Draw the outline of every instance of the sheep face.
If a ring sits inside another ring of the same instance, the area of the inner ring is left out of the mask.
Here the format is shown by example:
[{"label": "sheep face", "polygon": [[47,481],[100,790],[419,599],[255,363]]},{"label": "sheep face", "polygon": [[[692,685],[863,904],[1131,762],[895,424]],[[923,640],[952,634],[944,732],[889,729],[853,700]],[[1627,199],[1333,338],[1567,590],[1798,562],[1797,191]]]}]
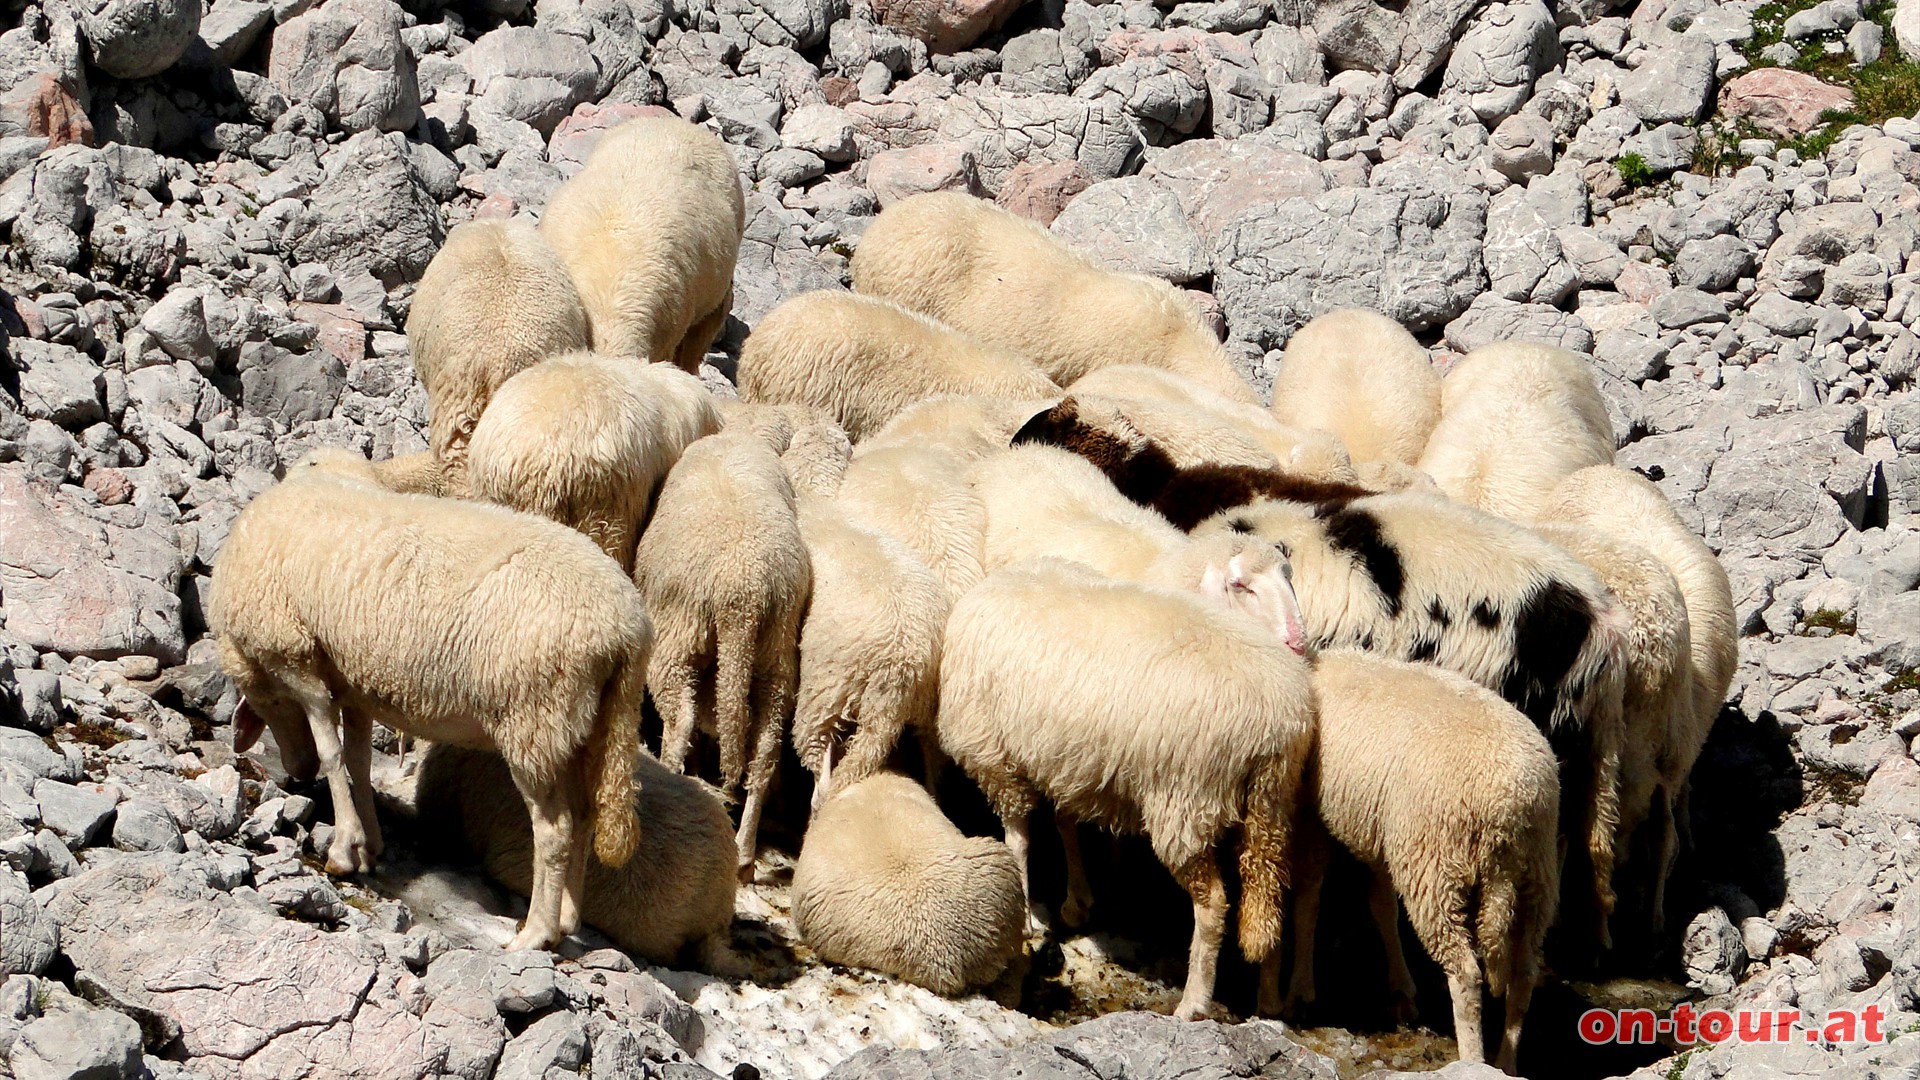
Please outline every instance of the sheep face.
[{"label": "sheep face", "polygon": [[1307,644],[1304,621],[1292,584],[1292,572],[1285,544],[1249,540],[1223,561],[1210,562],[1201,575],[1201,593],[1226,607],[1250,615],[1268,627],[1296,654],[1305,655]]}]

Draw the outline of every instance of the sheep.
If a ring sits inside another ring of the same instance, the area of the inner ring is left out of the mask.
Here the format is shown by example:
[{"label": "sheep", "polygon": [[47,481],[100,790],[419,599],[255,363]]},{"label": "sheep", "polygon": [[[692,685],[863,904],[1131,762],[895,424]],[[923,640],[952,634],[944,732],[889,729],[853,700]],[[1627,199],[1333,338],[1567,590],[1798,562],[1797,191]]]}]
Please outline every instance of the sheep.
[{"label": "sheep", "polygon": [[741,880],[751,882],[759,821],[773,776],[798,677],[798,628],[811,589],[811,570],[796,515],[794,494],[776,455],[755,435],[721,433],[693,442],[670,471],[655,502],[653,516],[636,549],[633,575],[655,619],[659,636],[647,682],[664,725],[660,758],[669,769],[684,770],[696,725],[707,719],[699,707],[706,671],[712,669],[711,724],[719,749],[721,778],[726,790],[747,789],[736,844]]},{"label": "sheep", "polygon": [[796,402],[823,410],[840,422],[855,441],[877,431],[903,409],[933,395],[947,393],[1030,399],[1056,395],[1059,388],[1031,363],[997,347],[976,340],[890,301],[830,290],[803,293],[778,306],[758,323],[742,349],[737,374],[742,399],[752,402]]},{"label": "sheep", "polygon": [[1417,464],[1449,496],[1468,505],[1517,520],[1530,520],[1540,511],[1556,485],[1580,468],[1613,463],[1616,442],[1605,404],[1579,356],[1554,346],[1523,342],[1501,342],[1476,349],[1456,363],[1442,382],[1442,411]]},{"label": "sheep", "polygon": [[851,442],[845,430],[836,422],[826,419],[815,419],[797,427],[787,441],[787,447],[780,454],[780,463],[798,499],[828,500],[838,491],[851,460]]},{"label": "sheep", "polygon": [[1350,645],[1394,659],[1435,663],[1496,691],[1544,730],[1562,764],[1562,825],[1591,863],[1594,933],[1602,942],[1613,899],[1611,884],[1620,745],[1625,617],[1599,577],[1578,559],[1525,527],[1436,496],[1403,493],[1303,501],[1263,500],[1221,513],[1195,529],[1196,534],[1227,531],[1249,534],[1285,547],[1309,646],[1315,650]]},{"label": "sheep", "polygon": [[1313,698],[1305,662],[1262,625],[1230,607],[1227,597],[1110,580],[1063,560],[1038,559],[994,572],[958,601],[948,622],[940,671],[938,725],[941,748],[979,784],[1004,825],[1028,900],[1028,816],[1043,794],[1065,819],[1145,832],[1158,856],[1193,897],[1195,916],[1187,981],[1175,1015],[1197,1019],[1209,1006],[1228,907],[1215,851],[1231,825],[1242,824],[1240,945],[1250,960],[1262,960],[1276,944],[1296,788],[1313,739]]},{"label": "sheep", "polygon": [[[1165,440],[1172,437],[1157,428],[1153,413],[1140,414],[1147,404],[1154,402],[1200,410],[1263,446],[1278,464],[1301,474],[1344,480],[1353,479],[1352,464],[1345,447],[1327,432],[1283,424],[1269,411],[1229,398],[1168,370],[1137,365],[1117,365],[1092,371],[1068,388],[1084,403],[1092,394],[1111,399],[1131,399],[1140,403],[1130,413],[1122,403],[1119,410],[1138,425],[1143,434]],[[1178,447],[1168,447],[1169,452],[1179,457]],[[1219,457],[1208,457],[1209,462],[1224,463]],[[1263,458],[1251,464],[1266,464]]]},{"label": "sheep", "polygon": [[1686,820],[1687,778],[1724,704],[1737,662],[1738,627],[1727,573],[1709,547],[1686,526],[1657,486],[1634,472],[1610,466],[1593,466],[1574,473],[1560,484],[1542,512],[1545,519],[1579,524],[1641,546],[1654,554],[1673,573],[1684,601],[1689,627],[1691,708],[1678,715],[1676,724],[1663,735],[1656,757],[1658,781],[1651,808],[1658,828],[1652,873],[1652,925],[1657,933],[1664,927],[1664,891],[1678,844],[1677,823]]},{"label": "sheep", "polygon": [[625,570],[632,567],[634,545],[647,516],[655,490],[686,446],[720,429],[720,415],[697,377],[667,366],[638,366],[619,358],[581,352],[550,358],[502,383],[473,433],[468,456],[471,496],[547,517],[585,533]]},{"label": "sheep", "polygon": [[[721,802],[702,782],[670,772],[648,753],[635,756],[636,816],[647,841],[623,866],[613,870],[596,860],[587,865],[583,920],[609,936],[620,948],[651,963],[673,965],[688,959],[702,969],[720,975],[738,969],[729,941],[736,887],[731,821]],[[532,888],[532,835],[528,817],[510,797],[510,772],[499,755],[436,743],[420,760],[415,801],[423,838],[460,837],[491,877],[522,897]]]},{"label": "sheep", "polygon": [[796,429],[815,420],[813,410],[797,404],[778,404],[750,403],[734,398],[716,398],[716,404],[721,416],[724,430],[734,433],[748,433],[760,438],[777,454],[785,453]]},{"label": "sheep", "polygon": [[1190,449],[1182,454],[1185,465],[1155,439],[1148,438],[1123,417],[1117,419],[1110,408],[1085,407],[1072,395],[1034,416],[1013,435],[1014,446],[1034,444],[1060,447],[1084,457],[1100,469],[1120,492],[1141,505],[1153,509],[1181,530],[1188,530],[1220,512],[1264,497],[1314,501],[1359,497],[1373,493],[1352,480],[1300,474],[1287,470],[1237,463],[1212,463]]},{"label": "sheep", "polygon": [[451,479],[450,495],[462,492],[467,442],[495,390],[511,376],[551,355],[586,348],[590,342],[587,312],[561,258],[530,223],[512,220],[467,222],[452,229],[417,285],[405,325],[414,367],[429,397],[429,448]]},{"label": "sheep", "polygon": [[869,968],[898,977],[944,995],[957,996],[995,981],[1023,948],[1024,907],[1019,866],[1005,843],[991,838],[967,838],[943,814],[923,787],[895,773],[878,773],[840,790],[812,816],[792,880],[792,913],[799,935],[823,961]]},{"label": "sheep", "polygon": [[1427,350],[1393,319],[1363,309],[1339,309],[1310,320],[1287,341],[1283,361],[1274,383],[1271,414],[1287,426],[1327,431],[1340,440],[1355,462],[1380,462],[1412,465],[1418,461],[1441,414],[1441,381],[1428,358]]},{"label": "sheep", "polygon": [[591,328],[592,346],[596,352],[670,363],[696,375],[703,357],[724,326],[732,301],[732,279],[746,217],[737,166],[724,143],[709,130],[673,116],[632,119],[607,133],[591,151],[582,170],[559,188],[548,202],[539,229],[564,262],[578,288]]},{"label": "sheep", "polygon": [[[1373,870],[1370,905],[1381,936],[1397,1012],[1410,1018],[1415,987],[1400,947],[1397,894],[1421,943],[1447,974],[1461,1061],[1484,1062],[1481,986],[1505,1000],[1505,1023],[1495,1061],[1512,1073],[1521,1029],[1540,970],[1543,939],[1554,918],[1559,885],[1557,835],[1560,794],[1554,755],[1545,738],[1518,711],[1490,691],[1447,670],[1341,649],[1320,653],[1312,674],[1318,715],[1316,752],[1304,799],[1318,827],[1302,827],[1295,880],[1295,959],[1287,1008],[1313,1000],[1313,947],[1325,858],[1322,828]],[[1278,952],[1263,965],[1260,1000],[1264,1012],[1278,999]]]},{"label": "sheep", "polygon": [[639,594],[620,569],[584,536],[539,517],[483,504],[388,493],[367,480],[371,465],[336,450],[254,499],[236,520],[214,568],[209,622],[225,669],[243,696],[235,727],[235,750],[244,751],[271,725],[289,773],[302,780],[326,773],[337,817],[327,868],[338,874],[370,871],[383,847],[368,777],[373,720],[418,737],[499,751],[534,820],[533,898],[527,920],[508,948],[550,947],[579,925],[589,830],[600,862],[615,868],[626,862],[638,840],[632,775],[653,629]]},{"label": "sheep", "polygon": [[950,599],[957,599],[984,576],[982,547],[986,522],[984,505],[965,480],[966,463],[959,455],[937,446],[919,447],[902,445],[855,456],[843,477],[835,501],[852,525],[899,540],[940,579]]},{"label": "sheep", "polygon": [[1669,569],[1646,548],[1579,525],[1536,525],[1536,531],[1592,568],[1624,610],[1628,630],[1623,647],[1622,750],[1615,849],[1630,853],[1629,840],[1650,815],[1659,816],[1654,805],[1660,793],[1659,757],[1669,733],[1690,726],[1693,708],[1690,622],[1681,588]]},{"label": "sheep", "polygon": [[885,426],[855,446],[855,457],[900,447],[942,449],[970,462],[1007,447],[1013,435],[1036,411],[1047,408],[1058,396],[1031,399],[1005,399],[966,395],[936,395],[901,411]]},{"label": "sheep", "polygon": [[864,234],[851,264],[855,291],[893,301],[1032,361],[1060,386],[1070,384],[1096,368],[1117,363],[1140,363],[1177,371],[1235,400],[1257,405],[1257,397],[1188,299],[1164,280],[1109,271],[1061,242],[1045,229],[981,199],[950,191],[914,195],[887,208]]}]

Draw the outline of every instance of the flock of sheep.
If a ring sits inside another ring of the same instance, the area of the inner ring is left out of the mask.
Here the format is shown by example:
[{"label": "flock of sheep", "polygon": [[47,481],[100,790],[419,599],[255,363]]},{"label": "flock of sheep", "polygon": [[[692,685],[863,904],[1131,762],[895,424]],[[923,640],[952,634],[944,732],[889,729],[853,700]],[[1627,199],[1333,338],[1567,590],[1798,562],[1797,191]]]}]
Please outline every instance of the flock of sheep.
[{"label": "flock of sheep", "polygon": [[[726,970],[735,878],[751,880],[758,828],[785,738],[815,779],[813,814],[794,878],[795,924],[818,954],[958,994],[992,980],[1047,921],[1027,895],[1030,812],[1051,803],[1068,863],[1062,922],[1082,925],[1093,901],[1079,858],[1079,823],[1141,833],[1194,901],[1184,1018],[1207,1010],[1230,907],[1218,849],[1237,842],[1240,948],[1261,966],[1260,1009],[1279,1011],[1313,999],[1313,928],[1331,839],[1367,864],[1397,1006],[1411,1009],[1413,985],[1398,944],[1398,906],[1449,979],[1461,1058],[1483,1061],[1482,985],[1505,1004],[1495,1061],[1510,1070],[1548,928],[1605,943],[1620,881],[1657,925],[1688,774],[1730,684],[1736,639],[1726,574],[1651,483],[1612,465],[1615,442],[1602,401],[1577,356],[1538,344],[1494,344],[1458,360],[1443,381],[1411,335],[1378,314],[1334,311],[1298,331],[1264,410],[1184,296],[1161,280],[1109,272],[992,203],[957,194],[916,195],[881,213],[853,258],[854,291],[795,296],[759,323],[738,361],[739,401],[715,399],[693,373],[725,320],[744,213],[732,158],[705,128],[649,117],[610,132],[538,225],[477,221],[454,229],[417,291],[407,329],[431,409],[430,451],[381,463],[318,452],[242,512],[216,565],[211,619],[225,667],[243,694],[234,739],[245,750],[270,726],[289,774],[330,783],[336,818],[328,869],[367,872],[382,850],[368,775],[373,720],[436,743],[421,771],[421,812],[449,814],[495,876],[531,899],[514,947],[550,947],[587,920],[639,954]],[[913,728],[930,788],[950,763],[978,785],[1005,826],[1005,842],[963,836],[920,785],[887,770]],[[710,734],[722,792],[742,798],[736,827],[711,787],[683,774],[699,734]],[[1298,945],[1285,1000],[1279,985],[1283,903],[1290,892]],[[646,696],[662,721],[657,761],[640,746]]]}]

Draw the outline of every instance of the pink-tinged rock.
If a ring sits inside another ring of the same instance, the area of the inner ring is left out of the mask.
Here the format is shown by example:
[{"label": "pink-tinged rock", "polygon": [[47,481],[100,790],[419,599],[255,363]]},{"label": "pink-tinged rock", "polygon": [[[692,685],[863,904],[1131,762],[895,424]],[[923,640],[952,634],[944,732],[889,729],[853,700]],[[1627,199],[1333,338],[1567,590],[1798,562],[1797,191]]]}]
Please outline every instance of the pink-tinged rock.
[{"label": "pink-tinged rock", "polygon": [[887,151],[875,155],[868,165],[867,182],[882,209],[915,194],[939,191],[958,191],[977,193],[978,187],[975,157],[971,147],[963,143],[945,142]]},{"label": "pink-tinged rock", "polygon": [[366,356],[366,329],[353,309],[343,304],[320,304],[296,302],[291,305],[294,314],[300,321],[310,323],[318,328],[317,342],[321,347],[340,361],[343,366],[350,368]]},{"label": "pink-tinged rock", "polygon": [[[23,466],[0,466],[0,613],[9,632],[39,650],[108,659],[133,653],[157,656],[167,663],[177,663],[185,649],[177,590],[180,567],[177,543],[166,528],[111,529],[69,505],[52,501],[29,483]],[[165,580],[155,580],[122,567],[137,563]]]},{"label": "pink-tinged rock", "polygon": [[1252,206],[1268,206],[1287,197],[1310,197],[1328,191],[1327,175],[1321,164],[1303,153],[1246,140],[1198,139],[1179,144],[1155,157],[1143,174],[1174,193],[1195,228],[1210,242],[1230,221]]},{"label": "pink-tinged rock", "polygon": [[579,171],[592,149],[606,132],[632,119],[650,116],[672,116],[671,111],[661,107],[617,103],[601,104],[585,103],[578,106],[555,127],[548,145],[548,160],[564,176],[570,177]]},{"label": "pink-tinged rock", "polygon": [[104,467],[94,469],[87,474],[84,481],[85,488],[94,493],[103,505],[117,505],[130,502],[134,493],[133,485],[124,472],[117,468]]},{"label": "pink-tinged rock", "polygon": [[39,340],[48,340],[50,335],[44,311],[38,304],[23,298],[17,298],[14,302],[14,310],[26,332],[25,336]]},{"label": "pink-tinged rock", "polygon": [[506,220],[514,216],[518,208],[515,200],[502,192],[486,196],[476,207],[474,213],[474,220]]},{"label": "pink-tinged rock", "polygon": [[1643,305],[1650,305],[1657,299],[1674,288],[1670,272],[1642,262],[1628,262],[1615,280],[1615,290],[1630,301]]},{"label": "pink-tinged rock", "polygon": [[0,114],[7,119],[0,127],[9,128],[31,137],[48,138],[48,150],[69,144],[92,145],[95,133],[85,110],[71,92],[50,72],[40,72],[20,82],[0,100]]},{"label": "pink-tinged rock", "polygon": [[1785,138],[1803,134],[1819,126],[1824,112],[1849,110],[1855,102],[1851,90],[1829,84],[1809,74],[1784,68],[1763,68],[1740,76],[1730,81],[1722,91],[1721,110],[1730,119],[1747,121],[1770,135]]},{"label": "pink-tinged rock", "polygon": [[1002,208],[1049,227],[1072,200],[1092,184],[1093,178],[1078,161],[1059,162],[1023,162],[1015,166],[1004,180],[996,201]]},{"label": "pink-tinged rock", "polygon": [[875,0],[873,7],[876,18],[883,25],[899,29],[925,42],[933,53],[948,53],[966,49],[985,34],[1001,26],[1021,4],[1022,0]]},{"label": "pink-tinged rock", "polygon": [[1225,340],[1228,330],[1223,307],[1213,294],[1199,290],[1187,289],[1182,291],[1198,312],[1202,323],[1208,327],[1218,339]]}]

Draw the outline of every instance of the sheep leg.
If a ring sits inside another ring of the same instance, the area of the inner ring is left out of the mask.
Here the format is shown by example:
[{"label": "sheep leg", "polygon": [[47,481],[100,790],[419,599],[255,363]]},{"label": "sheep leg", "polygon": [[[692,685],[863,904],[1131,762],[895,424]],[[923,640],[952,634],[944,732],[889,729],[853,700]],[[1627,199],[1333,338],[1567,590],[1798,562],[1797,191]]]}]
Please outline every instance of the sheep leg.
[{"label": "sheep leg", "polygon": [[1062,920],[1069,928],[1079,929],[1087,923],[1093,899],[1091,889],[1086,877],[1080,843],[1079,819],[1056,808],[1056,824],[1061,840],[1066,864],[1067,888],[1060,912]]},{"label": "sheep leg", "polygon": [[1481,1020],[1482,1008],[1482,988],[1477,970],[1470,972],[1457,972],[1450,970],[1447,975],[1452,1000],[1455,1036],[1458,1046],[1459,1060],[1483,1064],[1485,1056]]},{"label": "sheep leg", "polygon": [[[1505,1000],[1505,1021],[1500,1044],[1494,1064],[1508,1074],[1517,1075],[1517,1050],[1525,1015],[1528,1010],[1536,976],[1517,974],[1510,979]],[[1475,987],[1476,1002],[1479,988]]]},{"label": "sheep leg", "polygon": [[739,881],[745,885],[753,882],[758,830],[767,795],[778,763],[782,730],[777,712],[763,715],[758,728],[755,750],[747,775],[747,791],[736,841]]},{"label": "sheep leg", "polygon": [[[372,870],[374,858],[353,787],[348,761],[362,753],[357,746],[351,752],[342,747],[341,712],[322,683],[317,686],[293,686],[293,690],[300,700],[308,721],[319,763],[319,770],[327,779],[334,806],[334,834],[328,851],[327,868],[330,873],[343,876]],[[362,734],[369,744],[365,751],[370,762],[370,728]]]},{"label": "sheep leg", "polygon": [[1190,947],[1188,976],[1183,994],[1174,1014],[1177,1019],[1192,1020],[1203,1018],[1211,1004],[1216,979],[1218,958],[1227,923],[1229,904],[1215,853],[1210,851],[1186,865],[1176,875],[1193,899],[1195,925]]},{"label": "sheep leg", "polygon": [[567,872],[561,896],[560,929],[563,935],[573,934],[579,929],[584,917],[584,901],[589,854],[592,841],[592,830],[586,826],[591,817],[589,793],[591,788],[583,761],[573,772],[574,779],[568,786],[569,802],[573,809],[572,842],[567,853]]},{"label": "sheep leg", "polygon": [[656,650],[650,679],[654,693],[656,705],[663,719],[660,760],[672,773],[684,773],[696,725],[698,702],[698,675],[693,665],[680,656]]},{"label": "sheep leg", "polygon": [[1653,811],[1656,833],[1655,848],[1651,862],[1652,875],[1650,929],[1657,940],[1664,933],[1665,889],[1677,855],[1678,832],[1674,802],[1669,791],[1663,787],[1656,793]]},{"label": "sheep leg", "polygon": [[1026,930],[1028,938],[1041,938],[1045,936],[1049,922],[1031,894],[1029,866],[1030,848],[1030,816],[1025,813],[1002,816],[1005,841],[1017,864],[1023,896],[1027,907],[1027,925]]},{"label": "sheep leg", "polygon": [[1416,987],[1404,956],[1399,929],[1399,901],[1391,879],[1383,867],[1375,867],[1370,888],[1369,905],[1381,938],[1386,962],[1393,1018],[1400,1023],[1411,1022],[1417,1014],[1415,1003]]},{"label": "sheep leg", "polygon": [[523,927],[507,945],[506,949],[551,948],[564,937],[563,895],[569,883],[575,828],[572,795],[558,783],[537,784],[518,769],[513,770],[514,780],[528,806],[532,824],[533,841],[532,884],[528,914]]},{"label": "sheep leg", "polygon": [[371,779],[372,735],[373,722],[370,717],[355,710],[343,709],[341,713],[343,732],[342,755],[353,793],[354,805],[363,830],[366,861],[363,871],[370,871],[385,849]]},{"label": "sheep leg", "polygon": [[730,290],[727,297],[713,310],[705,314],[690,327],[679,343],[674,357],[676,366],[696,375],[705,355],[724,327],[732,303],[732,294]]},{"label": "sheep leg", "polygon": [[[1286,1015],[1293,1016],[1316,998],[1314,965],[1318,915],[1328,853],[1324,836],[1316,826],[1300,829],[1293,879],[1295,887],[1293,914],[1293,936],[1294,962],[1284,1009]],[[1277,948],[1263,965],[1259,1010],[1270,1015],[1277,1012],[1279,952]]]}]

